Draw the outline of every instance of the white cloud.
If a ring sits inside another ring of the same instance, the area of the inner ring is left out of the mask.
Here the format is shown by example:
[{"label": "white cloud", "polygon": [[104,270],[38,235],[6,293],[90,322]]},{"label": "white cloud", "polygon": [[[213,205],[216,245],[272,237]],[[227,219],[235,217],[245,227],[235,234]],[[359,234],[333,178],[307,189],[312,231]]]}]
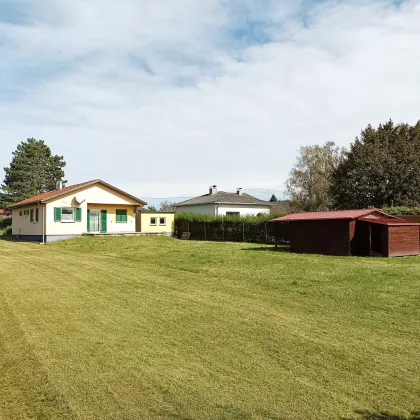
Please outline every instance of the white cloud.
[{"label": "white cloud", "polygon": [[71,183],[99,177],[142,197],[190,196],[204,193],[209,185],[215,183],[222,189],[244,188],[279,192],[301,145],[333,141],[347,146],[367,123],[377,124],[391,117],[396,121],[417,122],[420,102],[420,49],[420,0],[405,1],[400,7],[389,1],[329,1],[320,3],[237,0],[182,0],[175,2],[162,0],[78,1],[36,0],[21,2],[28,14],[21,22],[0,24],[0,36],[6,40],[0,47],[2,62],[0,93],[0,166],[7,166],[17,143],[31,136],[44,139],[56,153],[63,154],[68,162],[67,177]]}]

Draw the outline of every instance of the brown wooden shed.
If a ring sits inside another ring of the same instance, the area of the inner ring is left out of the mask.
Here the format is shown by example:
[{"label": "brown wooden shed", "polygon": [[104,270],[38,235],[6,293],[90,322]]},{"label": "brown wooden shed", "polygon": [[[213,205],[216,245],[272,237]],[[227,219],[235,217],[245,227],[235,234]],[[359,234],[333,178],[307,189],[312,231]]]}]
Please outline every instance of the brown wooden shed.
[{"label": "brown wooden shed", "polygon": [[420,223],[411,222],[397,217],[388,215],[375,209],[355,210],[324,212],[312,212],[293,214],[272,220],[275,223],[289,223],[290,241],[290,252],[302,253],[347,256],[351,255],[364,256],[379,256],[388,257],[420,255]]}]

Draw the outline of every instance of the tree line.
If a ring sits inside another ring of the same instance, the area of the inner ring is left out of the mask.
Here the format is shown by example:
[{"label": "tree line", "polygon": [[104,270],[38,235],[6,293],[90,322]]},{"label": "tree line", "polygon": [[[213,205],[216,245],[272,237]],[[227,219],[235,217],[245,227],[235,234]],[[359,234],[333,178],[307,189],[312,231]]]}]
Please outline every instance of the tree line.
[{"label": "tree line", "polygon": [[[413,126],[404,123],[396,124],[390,120],[376,128],[368,125],[347,149],[338,147],[334,142],[328,142],[323,145],[316,145],[301,147],[295,164],[290,172],[286,185],[290,211],[317,211],[347,209],[399,207],[420,207],[420,121]],[[17,146],[10,166],[4,168],[5,178],[0,190],[0,208],[4,208],[12,204],[33,196],[55,189],[57,180],[64,180],[64,169],[66,165],[63,156],[52,154],[51,150],[44,141],[30,138]],[[174,211],[174,203],[165,200],[160,207],[160,211]],[[277,202],[277,197],[273,194],[270,201]],[[156,210],[153,205],[149,210]]]},{"label": "tree line", "polygon": [[399,207],[420,207],[420,121],[412,126],[403,123],[397,124],[390,120],[376,128],[368,125],[347,149],[337,147],[334,142],[328,142],[323,145],[301,147],[296,163],[290,173],[286,185],[291,211],[316,211],[349,209]]}]

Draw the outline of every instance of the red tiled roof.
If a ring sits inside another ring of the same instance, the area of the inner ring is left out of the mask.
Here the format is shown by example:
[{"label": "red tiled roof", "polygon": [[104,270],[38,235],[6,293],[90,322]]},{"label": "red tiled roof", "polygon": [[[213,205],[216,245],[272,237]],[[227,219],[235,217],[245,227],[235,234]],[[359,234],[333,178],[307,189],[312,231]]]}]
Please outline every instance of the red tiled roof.
[{"label": "red tiled roof", "polygon": [[320,220],[343,219],[356,219],[360,217],[366,216],[372,213],[379,212],[378,210],[374,209],[366,209],[362,210],[351,210],[337,211],[315,212],[310,212],[291,214],[286,216],[271,220],[273,222],[299,221],[314,220]]},{"label": "red tiled roof", "polygon": [[10,205],[9,208],[17,207],[25,205],[30,204],[41,202],[47,199],[67,193],[80,188],[86,185],[91,184],[97,181],[97,180],[93,181],[90,181],[83,183],[72,185],[73,186],[64,187],[60,190],[55,190],[43,193],[32,197],[17,203]]},{"label": "red tiled roof", "polygon": [[98,179],[65,187],[59,190],[55,190],[41,194],[11,205],[7,208],[13,208],[36,203],[43,202],[49,199],[55,198],[77,190],[89,185],[99,183],[103,184],[140,202],[141,203],[148,204],[143,201],[135,197],[130,195],[119,189]]},{"label": "red tiled roof", "polygon": [[365,222],[378,224],[390,226],[390,225],[395,226],[420,226],[420,223],[419,223],[408,221],[404,219],[395,219],[375,218],[367,218],[363,217],[358,220],[362,221],[366,221]]}]

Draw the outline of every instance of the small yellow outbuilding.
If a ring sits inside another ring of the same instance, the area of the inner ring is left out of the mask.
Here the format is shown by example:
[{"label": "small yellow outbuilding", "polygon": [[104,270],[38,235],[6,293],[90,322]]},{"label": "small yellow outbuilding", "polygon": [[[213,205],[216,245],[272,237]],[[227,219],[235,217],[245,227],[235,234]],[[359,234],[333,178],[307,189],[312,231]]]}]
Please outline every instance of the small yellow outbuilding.
[{"label": "small yellow outbuilding", "polygon": [[175,213],[171,212],[153,211],[145,209],[142,207],[138,209],[136,217],[136,231],[147,234],[165,234],[169,236],[172,236],[174,232],[174,223]]}]

